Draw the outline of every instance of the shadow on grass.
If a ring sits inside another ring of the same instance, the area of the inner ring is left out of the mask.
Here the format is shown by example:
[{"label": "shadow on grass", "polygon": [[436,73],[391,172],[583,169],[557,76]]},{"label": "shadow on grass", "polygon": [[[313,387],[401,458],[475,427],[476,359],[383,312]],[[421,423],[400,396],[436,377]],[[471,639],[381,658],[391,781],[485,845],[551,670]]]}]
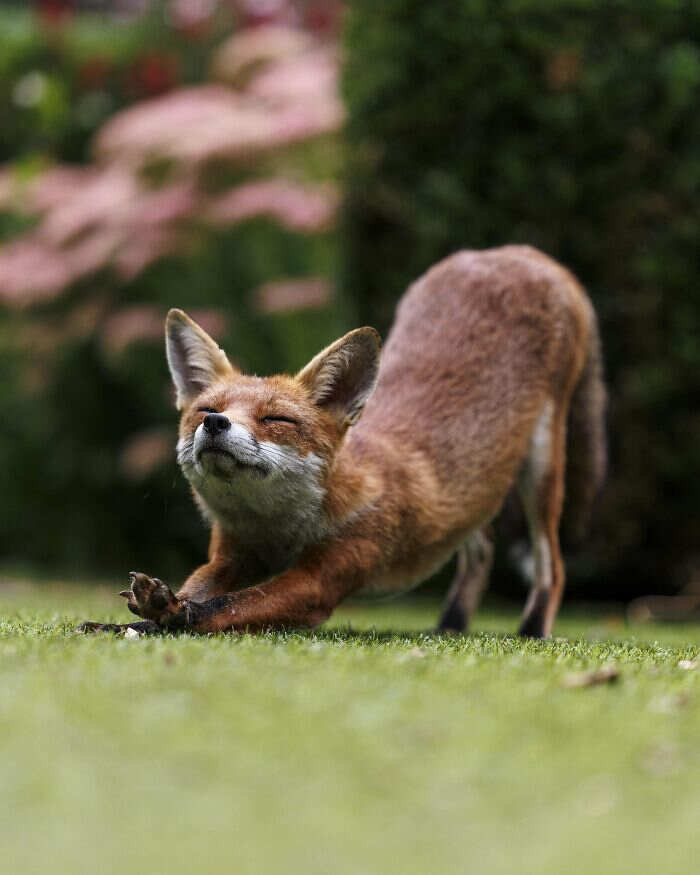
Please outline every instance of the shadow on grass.
[{"label": "shadow on grass", "polygon": [[462,644],[469,640],[476,641],[482,640],[497,641],[507,645],[522,645],[528,642],[538,642],[542,640],[505,633],[496,633],[483,631],[467,633],[442,632],[432,628],[412,630],[401,630],[389,628],[354,629],[350,626],[310,629],[271,629],[253,632],[231,630],[214,633],[198,633],[185,629],[169,629],[149,623],[105,624],[86,622],[75,626],[72,631],[90,635],[122,636],[130,629],[150,638],[192,638],[203,639],[212,638],[235,639],[243,636],[279,642],[301,642],[373,646],[385,644],[399,644],[403,646]]}]

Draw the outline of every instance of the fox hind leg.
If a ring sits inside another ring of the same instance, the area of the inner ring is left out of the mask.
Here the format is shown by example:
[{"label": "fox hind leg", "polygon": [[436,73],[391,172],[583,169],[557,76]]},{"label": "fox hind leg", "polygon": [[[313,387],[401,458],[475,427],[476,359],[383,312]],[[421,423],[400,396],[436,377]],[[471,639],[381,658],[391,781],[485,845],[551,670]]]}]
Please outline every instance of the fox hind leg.
[{"label": "fox hind leg", "polygon": [[463,633],[468,631],[469,623],[477,608],[481,596],[487,585],[493,559],[493,543],[484,530],[478,530],[470,534],[457,553],[457,568],[455,576],[448,592],[438,626],[438,632],[454,632]]},{"label": "fox hind leg", "polygon": [[556,410],[554,402],[550,401],[545,406],[538,420],[532,437],[528,454],[518,479],[518,489],[528,523],[534,563],[533,579],[529,596],[525,606],[519,631],[521,635],[533,637],[548,637],[551,633],[563,592],[565,577],[558,532],[563,500],[565,464],[566,420],[565,411]]}]

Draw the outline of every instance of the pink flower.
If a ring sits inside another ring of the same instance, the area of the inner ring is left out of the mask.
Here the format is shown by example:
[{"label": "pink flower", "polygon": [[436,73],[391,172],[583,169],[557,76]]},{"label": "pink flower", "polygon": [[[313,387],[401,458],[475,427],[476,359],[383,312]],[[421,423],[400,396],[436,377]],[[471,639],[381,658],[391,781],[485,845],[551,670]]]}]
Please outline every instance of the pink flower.
[{"label": "pink flower", "polygon": [[[181,89],[165,96],[138,104],[117,114],[102,129],[96,141],[97,155],[104,160],[115,158],[141,165],[156,157],[171,161],[182,169],[198,167],[215,160],[240,161],[338,129],[343,121],[343,109],[338,96],[315,93],[314,99],[286,100],[280,95],[278,100],[263,100],[237,94],[222,86],[208,85]],[[285,88],[280,81],[278,90]]]},{"label": "pink flower", "polygon": [[221,45],[215,52],[212,63],[214,77],[238,87],[242,86],[252,74],[257,74],[270,63],[297,55],[310,49],[313,45],[313,41],[308,34],[299,29],[270,24],[238,31]]},{"label": "pink flower", "polygon": [[199,38],[206,34],[209,29],[218,4],[218,0],[172,0],[168,11],[170,20],[174,28],[183,34],[193,39]]},{"label": "pink flower", "polygon": [[311,309],[320,308],[327,305],[331,299],[332,291],[329,283],[324,277],[310,277],[298,279],[282,280],[264,284],[255,291],[254,296],[258,309],[264,313],[280,313],[303,309]]},{"label": "pink flower", "polygon": [[174,458],[175,435],[167,429],[153,429],[137,433],[130,438],[124,446],[121,453],[120,464],[123,472],[131,481],[140,481],[145,479]]},{"label": "pink flower", "polygon": [[[121,355],[131,344],[139,342],[162,342],[165,317],[165,312],[152,305],[144,304],[124,307],[116,311],[104,321],[100,335],[101,346],[107,356],[114,357]],[[226,320],[219,311],[211,309],[195,309],[190,311],[193,318],[213,337],[221,337],[226,331]]]},{"label": "pink flower", "polygon": [[132,343],[142,341],[156,341],[161,339],[163,331],[164,315],[158,308],[148,305],[136,305],[120,309],[110,316],[103,324],[100,336],[102,346],[106,354],[110,357],[118,356]]},{"label": "pink flower", "polygon": [[269,179],[246,183],[236,187],[212,201],[204,216],[215,224],[228,225],[266,214],[292,231],[310,233],[324,230],[330,226],[334,219],[339,199],[337,191],[331,188],[313,188],[282,180]]},{"label": "pink flower", "polygon": [[264,100],[304,105],[313,102],[337,106],[340,113],[338,93],[339,64],[336,52],[323,46],[311,51],[281,59],[276,63],[264,68],[260,74],[252,79],[247,89],[248,93]]}]

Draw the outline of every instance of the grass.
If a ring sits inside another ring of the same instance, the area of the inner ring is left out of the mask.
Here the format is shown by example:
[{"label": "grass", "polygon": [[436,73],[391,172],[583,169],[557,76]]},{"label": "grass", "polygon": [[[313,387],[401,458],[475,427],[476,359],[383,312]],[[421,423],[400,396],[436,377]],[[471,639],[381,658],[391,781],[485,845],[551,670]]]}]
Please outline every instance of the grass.
[{"label": "grass", "polygon": [[[568,873],[676,873],[696,871],[700,845],[697,819],[700,808],[700,671],[678,667],[700,653],[699,626],[626,626],[617,616],[565,611],[552,642],[525,642],[509,636],[516,624],[515,610],[499,607],[482,613],[472,637],[442,638],[423,632],[434,623],[436,606],[421,601],[342,609],[325,629],[313,634],[129,640],[75,635],[70,628],[76,620],[125,617],[116,597],[102,589],[46,587],[0,587],[0,870],[9,873],[281,873]],[[564,685],[569,674],[610,664],[621,671],[617,683],[572,689]]]}]

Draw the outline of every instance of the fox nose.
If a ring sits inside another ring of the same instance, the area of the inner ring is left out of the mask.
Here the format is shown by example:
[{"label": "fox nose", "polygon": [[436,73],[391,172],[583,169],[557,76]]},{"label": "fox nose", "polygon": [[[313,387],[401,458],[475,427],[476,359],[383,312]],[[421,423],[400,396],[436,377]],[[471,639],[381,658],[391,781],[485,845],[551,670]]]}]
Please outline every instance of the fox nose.
[{"label": "fox nose", "polygon": [[214,436],[229,429],[231,425],[230,421],[225,415],[217,413],[209,413],[204,417],[203,422],[204,429],[211,435]]}]

